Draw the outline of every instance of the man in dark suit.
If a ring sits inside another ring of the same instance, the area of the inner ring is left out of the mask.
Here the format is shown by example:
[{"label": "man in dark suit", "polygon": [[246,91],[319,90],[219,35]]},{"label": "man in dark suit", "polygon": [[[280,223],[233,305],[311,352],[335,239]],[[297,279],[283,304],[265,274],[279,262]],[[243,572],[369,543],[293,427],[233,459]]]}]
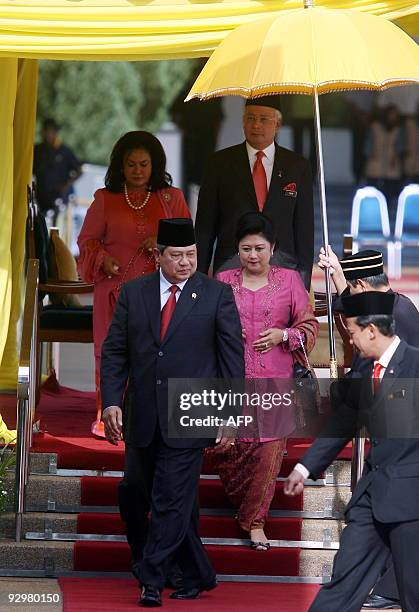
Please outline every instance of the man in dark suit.
[{"label": "man in dark suit", "polygon": [[324,585],[310,608],[310,612],[359,612],[368,593],[375,583],[384,564],[391,552],[403,611],[416,612],[419,608],[419,584],[417,578],[419,559],[419,350],[410,346],[394,334],[394,321],[391,315],[394,302],[394,294],[378,292],[366,292],[342,299],[351,340],[365,358],[371,358],[374,362],[368,377],[353,380],[344,397],[339,396],[339,382],[336,412],[331,418],[322,437],[317,439],[288,477],[284,488],[287,495],[302,493],[305,478],[310,474],[316,479],[357,432],[360,426],[367,426],[371,442],[362,477],[355,488],[346,510],[346,527],[343,532],[330,583]]},{"label": "man in dark suit", "polygon": [[53,118],[45,118],[42,125],[42,141],[34,146],[33,173],[36,179],[36,188],[39,207],[44,216],[51,210],[53,213],[53,225],[55,225],[59,209],[59,202],[67,206],[70,196],[74,193],[73,184],[82,174],[82,165],[69,147],[63,144],[59,136],[59,127]]},{"label": "man in dark suit", "polygon": [[235,253],[235,229],[238,218],[247,211],[261,210],[270,217],[274,224],[276,232],[276,247],[292,258],[302,275],[306,288],[310,288],[313,261],[314,227],[312,178],[309,163],[299,155],[276,144],[275,139],[282,123],[278,96],[267,96],[247,101],[243,118],[243,125],[246,141],[238,145],[216,152],[210,162],[199,193],[196,226],[198,253],[198,270],[207,273],[213,254],[214,241],[217,241],[214,259],[214,271]]},{"label": "man in dark suit", "polygon": [[[166,219],[160,221],[157,240],[160,272],[128,282],[122,290],[108,335],[103,345],[101,372],[102,404],[107,407],[104,411],[105,432],[109,441],[117,443],[123,433],[126,446],[124,481],[139,489],[142,498],[150,497],[151,517],[148,533],[138,570],[139,579],[142,585],[140,604],[144,606],[161,606],[161,594],[170,566],[175,558],[182,571],[184,586],[170,596],[176,599],[191,599],[216,586],[215,575],[197,532],[197,495],[203,448],[214,441],[200,438],[170,438],[168,428],[168,380],[175,378],[244,378],[244,362],[240,320],[230,287],[196,272],[197,258],[195,239],[192,222],[187,219]],[[121,409],[127,382],[130,401]],[[220,444],[230,443],[223,437]],[[130,515],[129,520],[135,521],[135,516]]]},{"label": "man in dark suit", "polygon": [[[323,269],[327,268],[331,270],[331,277],[337,292],[333,299],[333,311],[338,312],[343,312],[342,297],[368,291],[379,291],[394,294],[394,302],[393,315],[395,322],[395,331],[400,338],[406,341],[412,346],[419,348],[419,313],[415,305],[407,296],[392,290],[384,268],[382,252],[370,249],[360,251],[339,260],[329,245],[327,257],[322,246],[320,252],[318,266]],[[356,352],[351,368],[351,376],[357,373],[364,374],[371,365],[371,360],[363,358]]]}]

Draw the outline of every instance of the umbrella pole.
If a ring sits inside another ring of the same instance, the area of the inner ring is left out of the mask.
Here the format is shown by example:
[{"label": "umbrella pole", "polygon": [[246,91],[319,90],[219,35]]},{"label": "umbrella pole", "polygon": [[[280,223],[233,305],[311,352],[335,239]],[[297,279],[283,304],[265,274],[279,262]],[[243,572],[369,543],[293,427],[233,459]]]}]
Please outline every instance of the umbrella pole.
[{"label": "umbrella pole", "polygon": [[[326,199],[324,170],[321,131],[319,101],[317,89],[315,89],[313,101],[314,111],[315,135],[315,140],[318,165],[318,176],[321,214],[323,241],[323,245],[326,254],[329,242]],[[326,298],[329,342],[330,366],[330,378],[337,378],[337,367],[336,350],[334,332],[334,322],[332,308],[332,302],[330,272],[326,267],[325,272]]]}]

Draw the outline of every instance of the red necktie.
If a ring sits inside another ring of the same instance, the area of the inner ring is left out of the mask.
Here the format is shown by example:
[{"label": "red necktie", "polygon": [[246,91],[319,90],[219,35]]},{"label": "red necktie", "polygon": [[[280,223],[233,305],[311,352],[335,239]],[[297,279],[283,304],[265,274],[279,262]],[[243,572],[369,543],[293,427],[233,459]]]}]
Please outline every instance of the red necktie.
[{"label": "red necktie", "polygon": [[256,160],[254,164],[252,173],[254,185],[259,211],[263,210],[266,200],[268,191],[267,186],[267,182],[266,173],[262,161],[262,159],[265,155],[263,151],[258,151],[256,154]]},{"label": "red necktie", "polygon": [[381,380],[380,375],[381,371],[385,368],[378,362],[376,362],[374,366],[373,373],[373,384],[374,394],[377,394],[378,391],[380,386]]},{"label": "red necktie", "polygon": [[169,290],[170,290],[170,295],[161,312],[161,321],[160,334],[161,342],[164,338],[166,333],[171,319],[176,306],[176,294],[179,289],[177,285],[172,285]]}]

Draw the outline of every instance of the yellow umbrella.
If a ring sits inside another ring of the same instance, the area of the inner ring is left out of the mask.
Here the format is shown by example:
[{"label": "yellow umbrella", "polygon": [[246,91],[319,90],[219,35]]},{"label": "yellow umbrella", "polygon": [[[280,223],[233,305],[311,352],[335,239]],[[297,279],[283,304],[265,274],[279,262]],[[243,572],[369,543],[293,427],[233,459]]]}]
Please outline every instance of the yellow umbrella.
[{"label": "yellow umbrella", "polygon": [[268,94],[285,93],[321,94],[333,91],[357,89],[383,89],[390,86],[419,83],[419,48],[414,40],[387,19],[354,10],[332,9],[317,7],[312,10],[297,9],[279,13],[236,28],[215,50],[195,82],[187,99],[198,97],[202,99],[223,95],[240,95],[247,98]]},{"label": "yellow umbrella", "polygon": [[[329,92],[356,89],[380,90],[392,86],[419,83],[419,49],[415,42],[399,28],[384,18],[353,10],[314,8],[314,0],[304,0],[304,8],[281,12],[239,27],[226,37],[213,53],[195,82],[185,101],[197,97],[203,100],[221,95],[239,95],[246,98],[254,98],[264,95],[282,93],[313,94],[316,142],[318,161],[320,198],[324,249],[329,243],[318,95]],[[331,301],[330,277],[325,274],[329,329],[330,367],[332,377],[337,377],[337,367]]]}]

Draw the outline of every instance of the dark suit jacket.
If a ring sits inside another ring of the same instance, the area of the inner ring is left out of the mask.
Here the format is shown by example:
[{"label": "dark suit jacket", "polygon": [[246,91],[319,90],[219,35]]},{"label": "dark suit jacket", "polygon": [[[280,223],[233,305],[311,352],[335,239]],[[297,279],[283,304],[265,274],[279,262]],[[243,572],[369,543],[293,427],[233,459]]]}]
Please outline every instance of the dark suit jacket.
[{"label": "dark suit jacket", "polygon": [[323,437],[317,439],[300,461],[310,472],[313,478],[317,478],[335,458],[356,433],[360,425],[365,425],[370,432],[371,446],[366,461],[363,474],[356,487],[346,510],[350,510],[367,488],[370,492],[374,517],[384,523],[419,520],[419,350],[401,341],[383,377],[378,394],[373,398],[372,391],[371,375],[360,381],[355,380],[349,393],[345,393],[345,399],[337,408],[337,412],[330,420],[323,433]]},{"label": "dark suit jacket", "polygon": [[133,280],[123,286],[108,335],[103,345],[101,364],[101,381],[102,403],[104,407],[114,405],[122,407],[126,384],[129,377],[129,402],[124,406],[123,417],[124,438],[127,443],[141,447],[149,446],[156,427],[158,423],[163,437],[169,446],[179,448],[197,448],[207,446],[210,441],[199,439],[178,439],[168,438],[168,378],[244,378],[244,363],[241,324],[230,285],[213,280],[198,272],[191,277],[183,288],[164,340],[160,342],[160,280],[157,272],[147,276]]},{"label": "dark suit jacket", "polygon": [[[210,265],[215,240],[217,239],[214,263],[215,272],[230,257],[236,252],[235,235],[237,220],[245,212],[258,210],[257,202],[245,142],[241,144],[216,152],[211,161],[199,193],[196,223],[196,231],[198,251],[198,269],[206,274]],[[264,211],[271,219],[275,225],[277,241],[276,246],[295,259],[302,274],[307,289],[309,289],[313,262],[314,237],[313,196],[311,170],[309,164],[304,158],[276,144],[276,151],[270,187]],[[295,182],[295,191],[285,187]]]}]

